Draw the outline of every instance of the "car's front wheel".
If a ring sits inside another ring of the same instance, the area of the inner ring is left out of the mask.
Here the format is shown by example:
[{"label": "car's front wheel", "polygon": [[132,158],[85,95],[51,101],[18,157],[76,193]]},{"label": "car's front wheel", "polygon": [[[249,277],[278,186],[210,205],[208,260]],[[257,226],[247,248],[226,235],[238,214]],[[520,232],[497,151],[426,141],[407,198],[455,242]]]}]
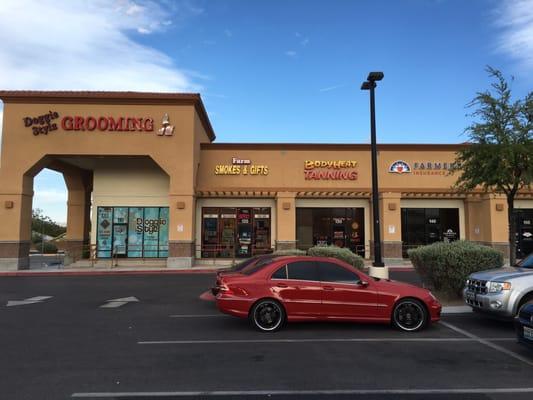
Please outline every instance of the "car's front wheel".
[{"label": "car's front wheel", "polygon": [[250,321],[255,328],[263,332],[273,332],[281,328],[285,319],[285,311],[280,303],[272,299],[263,299],[256,303],[253,307],[250,313]]},{"label": "car's front wheel", "polygon": [[428,319],[428,313],[425,307],[419,300],[413,299],[402,299],[395,305],[392,316],[392,323],[400,330],[411,332],[418,331],[424,328]]}]

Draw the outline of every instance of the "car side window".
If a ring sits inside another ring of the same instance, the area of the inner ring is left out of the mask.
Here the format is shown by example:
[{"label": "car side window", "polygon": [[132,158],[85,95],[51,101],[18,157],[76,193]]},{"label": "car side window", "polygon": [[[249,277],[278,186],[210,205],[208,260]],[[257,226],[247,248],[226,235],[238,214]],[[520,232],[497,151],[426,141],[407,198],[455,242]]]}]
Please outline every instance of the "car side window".
[{"label": "car side window", "polygon": [[319,281],[318,271],[316,263],[312,261],[299,261],[288,264],[288,279],[298,280],[315,281]]},{"label": "car side window", "polygon": [[341,266],[334,263],[326,262],[318,262],[319,267],[320,279],[323,282],[331,282],[342,283],[355,284],[360,282],[360,277],[356,273],[349,270]]},{"label": "car side window", "polygon": [[284,265],[275,272],[271,277],[271,279],[287,279],[287,267],[288,266]]}]

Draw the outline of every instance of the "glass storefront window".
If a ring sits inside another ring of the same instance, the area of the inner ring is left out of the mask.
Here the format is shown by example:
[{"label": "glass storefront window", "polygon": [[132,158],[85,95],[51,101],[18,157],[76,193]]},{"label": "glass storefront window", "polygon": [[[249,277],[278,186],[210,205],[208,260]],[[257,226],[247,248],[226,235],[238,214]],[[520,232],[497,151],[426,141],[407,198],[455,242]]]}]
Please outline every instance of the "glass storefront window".
[{"label": "glass storefront window", "polygon": [[414,248],[422,245],[426,245],[440,241],[452,241],[460,239],[459,224],[459,210],[456,208],[402,208],[402,226],[403,258],[408,257],[407,252],[408,248]]},{"label": "glass storefront window", "polygon": [[97,214],[97,258],[107,258],[111,257],[112,247],[112,226],[113,208],[109,207],[99,207]]},{"label": "glass storefront window", "polygon": [[270,220],[271,212],[270,208],[253,208],[238,207],[234,208],[202,208],[202,257],[206,258],[213,257],[229,258],[236,257],[246,258],[258,254],[264,254],[272,251],[270,241]]},{"label": "glass storefront window", "polygon": [[143,251],[143,222],[144,208],[138,207],[133,208],[129,208],[128,243],[128,257],[135,258],[142,257]]},{"label": "glass storefront window", "polygon": [[529,254],[533,252],[533,209],[515,209],[514,215],[516,230],[516,257],[521,259],[525,257]]},{"label": "glass storefront window", "polygon": [[142,258],[155,258],[168,257],[168,207],[97,207],[97,257],[102,258],[119,257]]},{"label": "glass storefront window", "polygon": [[347,247],[355,253],[365,257],[364,226],[364,208],[297,208],[296,213],[296,221],[297,231],[296,236],[299,248],[306,249],[316,245],[333,245],[339,247]]}]

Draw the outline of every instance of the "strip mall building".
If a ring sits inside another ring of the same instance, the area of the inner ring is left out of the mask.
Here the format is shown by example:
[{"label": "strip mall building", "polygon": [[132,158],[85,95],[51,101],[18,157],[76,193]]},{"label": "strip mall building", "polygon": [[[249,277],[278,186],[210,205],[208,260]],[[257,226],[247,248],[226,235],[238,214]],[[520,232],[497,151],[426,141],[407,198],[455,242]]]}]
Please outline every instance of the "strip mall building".
[{"label": "strip mall building", "polygon": [[[166,259],[167,267],[189,267],[196,259],[246,257],[278,249],[305,248],[318,244],[330,244],[349,248],[365,257],[370,258],[372,227],[370,146],[366,144],[244,144],[214,143],[215,135],[199,95],[120,92],[42,92],[2,91],[0,97],[4,103],[3,131],[0,166],[0,262],[2,269],[22,269],[28,266],[30,246],[33,179],[44,167],[63,173],[68,192],[66,248],[73,254],[89,247],[100,260],[113,257]],[[462,145],[383,144],[378,146],[379,156],[380,209],[382,221],[382,246],[385,260],[403,258],[409,247],[444,240],[467,239],[507,251],[507,205],[504,197],[491,193],[475,192],[464,195],[451,190],[455,178],[447,173]],[[520,193],[515,204],[519,257],[533,250],[533,192]]]}]

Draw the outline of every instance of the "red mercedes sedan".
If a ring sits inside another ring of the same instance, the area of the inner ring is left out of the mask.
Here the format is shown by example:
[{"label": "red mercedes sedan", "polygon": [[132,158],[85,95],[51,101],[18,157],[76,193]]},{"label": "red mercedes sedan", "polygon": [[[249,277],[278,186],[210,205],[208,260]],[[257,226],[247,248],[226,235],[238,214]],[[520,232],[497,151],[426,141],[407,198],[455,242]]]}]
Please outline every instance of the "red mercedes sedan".
[{"label": "red mercedes sedan", "polygon": [[430,323],[440,320],[441,305],[429,290],[395,281],[372,278],[340,260],[331,258],[302,256],[283,256],[272,258],[271,262],[266,264],[254,264],[235,273],[218,276],[215,288],[217,306],[221,312],[243,318],[248,318],[253,326],[262,332],[272,332],[281,328],[285,322],[317,320],[326,321],[346,321],[380,323],[391,323],[401,330],[411,332],[421,330]]}]

